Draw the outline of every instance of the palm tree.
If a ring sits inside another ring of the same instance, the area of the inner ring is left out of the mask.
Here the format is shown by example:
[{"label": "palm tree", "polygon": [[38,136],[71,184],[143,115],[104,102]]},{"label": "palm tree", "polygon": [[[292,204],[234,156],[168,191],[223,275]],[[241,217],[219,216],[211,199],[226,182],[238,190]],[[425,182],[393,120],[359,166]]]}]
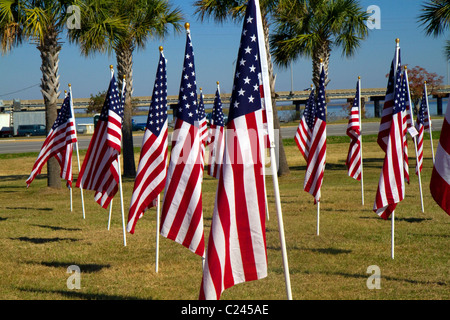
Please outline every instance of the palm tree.
[{"label": "palm tree", "polygon": [[[260,3],[262,17],[262,21],[264,29],[270,82],[270,87],[272,95],[272,101],[274,117],[274,128],[279,132],[279,161],[278,176],[289,174],[290,172],[285,153],[280,130],[280,125],[276,105],[275,78],[272,61],[270,53],[269,38],[269,31],[270,23],[269,18],[276,9],[281,0],[261,0]],[[195,14],[198,15],[201,21],[210,18],[219,23],[223,23],[229,19],[236,22],[241,21],[244,17],[248,0],[198,0],[193,3],[196,8]]]},{"label": "palm tree", "polygon": [[[41,67],[42,74],[41,85],[41,90],[45,104],[46,116],[46,123],[47,131],[50,130],[57,116],[57,100],[60,94],[59,86],[60,87],[58,70],[59,60],[59,55],[61,48],[60,36],[64,29],[65,23],[67,6],[70,5],[69,1],[59,0],[37,0],[33,1],[9,0],[0,0],[0,43],[2,54],[9,53],[13,48],[18,46],[24,41],[28,41],[35,44],[40,53],[42,62]],[[61,184],[59,164],[55,158],[50,158],[47,163],[48,175],[48,186],[54,188],[60,188]]]},{"label": "palm tree", "polygon": [[295,60],[301,56],[311,57],[313,66],[313,83],[318,86],[320,74],[320,65],[322,59],[327,74],[332,49],[336,47],[342,48],[342,54],[348,57],[353,55],[363,39],[368,36],[368,29],[366,23],[370,15],[361,7],[358,0],[281,0],[280,4],[275,13],[276,24],[274,33],[270,40],[273,55],[277,65],[287,67],[291,61]]},{"label": "palm tree", "polygon": [[125,77],[127,86],[124,112],[123,133],[124,176],[135,177],[136,171],[134,156],[132,130],[132,108],[133,78],[132,74],[133,66],[133,54],[136,49],[145,49],[148,40],[156,38],[162,39],[169,34],[169,26],[173,26],[176,31],[180,31],[182,26],[179,22],[183,19],[180,9],[173,9],[167,0],[78,0],[74,2],[80,7],[81,15],[81,28],[70,30],[68,39],[80,45],[82,54],[87,56],[96,52],[110,52],[114,51],[116,55],[119,87],[121,87],[123,78]]},{"label": "palm tree", "polygon": [[[433,0],[425,3],[422,8],[422,12],[419,16],[419,21],[424,28],[427,35],[432,35],[436,37],[440,35],[449,30],[450,22],[450,1],[446,0]],[[448,61],[450,59],[450,40],[446,40],[445,53]]]}]

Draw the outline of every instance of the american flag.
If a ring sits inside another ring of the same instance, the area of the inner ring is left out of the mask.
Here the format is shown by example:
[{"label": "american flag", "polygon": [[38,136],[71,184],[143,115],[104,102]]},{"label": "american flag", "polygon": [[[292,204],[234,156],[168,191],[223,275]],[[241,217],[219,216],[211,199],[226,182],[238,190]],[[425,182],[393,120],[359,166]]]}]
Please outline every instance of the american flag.
[{"label": "american flag", "polygon": [[388,82],[382,114],[377,141],[382,150],[386,152],[387,145],[387,141],[389,137],[390,130],[392,117],[392,111],[394,103],[394,99],[396,80],[396,76],[397,70],[401,68],[401,60],[400,49],[398,45],[397,45],[394,57],[391,64],[390,72],[388,78]]},{"label": "american flag", "polygon": [[319,88],[317,96],[317,100],[314,114],[315,118],[309,146],[309,153],[304,183],[304,190],[312,195],[313,195],[315,204],[320,201],[321,193],[321,189],[325,167],[326,157],[326,104],[325,81],[325,72],[323,66],[322,69],[319,84]]},{"label": "american flag", "polygon": [[259,41],[263,42],[264,36],[261,29],[257,27],[259,4],[258,0],[250,0],[247,6],[237,63],[231,101],[223,162],[219,178],[213,215],[199,299],[218,300],[224,290],[239,283],[260,279],[267,276],[267,259],[265,229],[265,188],[263,156],[266,139],[264,132],[264,110],[262,106],[259,75],[261,74],[260,55],[265,55],[264,47],[259,45]]},{"label": "american flag", "polygon": [[136,177],[129,212],[128,219],[127,232],[134,233],[137,221],[143,216],[145,210],[156,205],[155,201],[160,193],[163,191],[166,180],[167,169],[166,169],[168,149],[168,128],[167,105],[167,85],[166,60],[161,50],[151,102],[148,114],[146,129],[144,135],[138,168]]},{"label": "american flag", "polygon": [[416,142],[417,144],[417,150],[418,154],[416,166],[416,172],[417,176],[422,170],[423,164],[423,150],[424,130],[428,130],[430,128],[429,123],[426,88],[424,85],[424,89],[422,97],[421,104],[418,111],[416,124],[416,128],[419,134]]},{"label": "american flag", "polygon": [[224,127],[225,125],[219,86],[217,87],[211,119],[208,144],[210,151],[209,163],[207,170],[209,175],[216,178],[219,178],[220,171],[220,167],[223,159],[224,149]]},{"label": "american flag", "polygon": [[308,160],[309,152],[309,145],[312,132],[314,127],[315,111],[315,90],[311,88],[311,92],[307,102],[301,119],[298,128],[296,132],[295,141],[297,145],[306,162]]},{"label": "american flag", "polygon": [[405,106],[403,98],[402,85],[401,68],[398,68],[395,85],[391,124],[386,147],[386,152],[382,170],[381,172],[373,210],[386,221],[395,209],[397,205],[404,197],[405,192],[404,173],[404,138],[405,132],[403,129],[403,113]]},{"label": "american flag", "polygon": [[96,202],[106,209],[118,190],[119,176],[118,160],[121,150],[122,126],[125,93],[124,89],[121,96],[114,74],[112,74],[105,100],[100,116],[90,143],[77,181],[76,186],[83,189],[96,191],[95,196]]},{"label": "american flag", "polygon": [[59,163],[61,168],[60,176],[67,181],[67,186],[72,187],[72,156],[73,146],[72,144],[77,142],[76,131],[70,103],[70,92],[65,98],[57,117],[42,146],[39,154],[32,169],[30,176],[26,181],[27,187],[32,183],[36,176],[40,174],[42,169],[45,164],[51,157],[55,156]]},{"label": "american flag", "polygon": [[358,80],[356,89],[356,93],[351,111],[348,125],[346,133],[351,139],[346,162],[346,165],[348,169],[348,175],[353,178],[359,181],[361,180],[361,173],[362,169],[361,162],[361,134],[360,115],[359,117],[361,107],[360,102],[360,91],[359,80]]},{"label": "american flag", "polygon": [[172,147],[165,188],[161,218],[161,235],[183,245],[202,257],[205,251],[203,225],[202,196],[203,162],[203,143],[200,137],[199,119],[194,55],[189,28],[187,30],[185,56],[179,95],[179,101],[176,116],[176,122],[172,138]]},{"label": "american flag", "polygon": [[434,166],[430,183],[430,190],[434,199],[441,208],[450,216],[450,99],[449,101],[446,113],[444,120],[439,143],[436,153]]}]

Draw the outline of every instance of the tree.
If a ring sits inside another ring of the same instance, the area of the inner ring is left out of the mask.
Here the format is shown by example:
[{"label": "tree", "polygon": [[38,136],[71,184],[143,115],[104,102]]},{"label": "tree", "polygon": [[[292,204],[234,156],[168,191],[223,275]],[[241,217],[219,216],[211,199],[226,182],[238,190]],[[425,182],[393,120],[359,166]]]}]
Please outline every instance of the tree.
[{"label": "tree", "polygon": [[428,94],[437,94],[436,91],[443,83],[443,76],[440,76],[435,73],[430,73],[425,69],[419,66],[413,67],[415,68],[407,69],[408,73],[408,78],[409,82],[411,99],[413,103],[414,107],[414,113],[417,113],[420,102],[423,94],[424,83],[426,80]]},{"label": "tree", "polygon": [[[450,0],[428,0],[422,7],[422,12],[417,19],[424,28],[427,35],[437,37],[441,35],[449,29],[450,23]],[[445,53],[448,61],[450,59],[450,40],[446,40]]]},{"label": "tree", "polygon": [[[276,105],[275,78],[270,50],[269,35],[269,31],[270,23],[269,19],[271,15],[276,9],[280,1],[281,0],[261,0],[260,2],[266,47],[269,72],[271,94],[274,118],[274,129],[278,131],[279,137],[279,162],[278,175],[280,176],[285,175],[290,173],[282,140],[282,136],[280,130],[280,125]],[[222,23],[230,19],[236,22],[241,21],[244,17],[246,9],[247,0],[198,0],[193,3],[196,8],[195,14],[203,21],[208,18],[211,18],[218,23]]]},{"label": "tree", "polygon": [[280,0],[280,4],[275,12],[275,30],[270,40],[273,55],[276,64],[283,67],[288,67],[292,61],[302,57],[312,57],[313,82],[317,88],[319,81],[321,60],[323,61],[325,73],[328,74],[331,51],[335,48],[341,48],[343,56],[349,57],[353,55],[360,44],[368,35],[368,29],[366,23],[370,15],[362,8],[357,0]]},{"label": "tree", "polygon": [[122,80],[126,79],[126,91],[123,126],[123,142],[124,176],[135,177],[136,173],[133,144],[132,129],[133,59],[133,52],[137,49],[145,49],[147,42],[151,39],[162,39],[169,34],[169,26],[173,26],[176,32],[181,30],[182,15],[180,9],[173,9],[167,0],[76,0],[75,3],[80,6],[81,16],[81,28],[71,30],[69,34],[70,41],[80,44],[82,54],[87,56],[96,52],[110,52],[114,51],[116,55],[119,87],[122,87]]},{"label": "tree", "polygon": [[[58,0],[37,0],[33,1],[9,0],[0,0],[0,40],[2,53],[9,53],[13,48],[18,46],[24,41],[28,41],[35,44],[40,53],[42,63],[41,66],[42,77],[40,86],[45,106],[46,114],[46,124],[47,132],[50,130],[57,116],[57,100],[60,94],[59,71],[58,67],[59,63],[59,54],[62,48],[60,40],[60,36],[64,29],[67,9],[70,1]],[[48,186],[54,188],[61,188],[60,169],[57,160],[53,157],[47,161],[48,181]]]}]

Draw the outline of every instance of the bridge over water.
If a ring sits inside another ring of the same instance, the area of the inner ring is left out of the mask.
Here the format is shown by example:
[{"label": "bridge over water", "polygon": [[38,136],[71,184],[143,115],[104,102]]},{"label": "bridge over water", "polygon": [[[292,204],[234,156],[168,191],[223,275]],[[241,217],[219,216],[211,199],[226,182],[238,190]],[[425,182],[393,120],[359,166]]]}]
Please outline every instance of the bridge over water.
[{"label": "bridge over water", "polygon": [[[368,101],[374,101],[374,113],[375,117],[380,117],[382,106],[385,96],[386,88],[365,88],[361,90],[361,97]],[[299,91],[289,92],[285,91],[283,92],[276,92],[277,98],[277,102],[292,102],[298,111],[301,105],[305,105],[311,91]],[[39,110],[44,110],[44,104],[43,100],[20,100],[20,104],[12,100],[3,100],[5,110],[10,109],[14,109],[14,111]],[[339,90],[327,90],[327,96],[329,100],[353,99],[355,95],[355,89],[341,89]],[[438,89],[436,89],[432,97],[437,99],[437,111],[440,116],[442,113],[442,98],[450,96],[450,86],[442,86]],[[140,97],[133,97],[137,107],[146,107],[150,105],[151,100],[151,96],[142,96]],[[85,109],[89,104],[90,98],[74,98],[74,109]],[[204,104],[211,104],[214,102],[215,94],[204,94]],[[178,102],[178,96],[168,96],[168,104],[173,108]],[[221,98],[225,105],[231,99],[231,94],[222,93]],[[64,99],[59,99],[57,104],[61,105]]]}]

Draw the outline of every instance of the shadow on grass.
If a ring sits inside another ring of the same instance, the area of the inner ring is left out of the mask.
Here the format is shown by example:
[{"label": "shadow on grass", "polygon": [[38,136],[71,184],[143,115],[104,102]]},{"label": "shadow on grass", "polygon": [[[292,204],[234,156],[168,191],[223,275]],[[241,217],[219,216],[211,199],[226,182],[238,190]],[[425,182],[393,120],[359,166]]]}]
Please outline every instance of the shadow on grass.
[{"label": "shadow on grass", "polygon": [[5,221],[9,218],[6,218],[0,217],[0,223],[1,221]]},{"label": "shadow on grass", "polygon": [[53,226],[41,225],[34,224],[33,226],[50,229],[54,231],[80,231],[83,229],[77,228],[69,228]]},{"label": "shadow on grass", "polygon": [[67,238],[35,238],[23,237],[20,237],[16,238],[9,238],[12,240],[16,240],[33,243],[36,244],[43,244],[47,243],[65,241],[69,241],[74,242],[79,241],[79,239]]},{"label": "shadow on grass", "polygon": [[317,252],[317,253],[334,255],[343,254],[347,254],[352,252],[352,250],[339,249],[335,248],[326,248],[312,249],[306,248],[303,250],[308,250],[313,252]]},{"label": "shadow on grass", "polygon": [[13,210],[31,210],[48,211],[52,211],[55,209],[46,207],[43,208],[29,207],[28,207],[7,207],[4,209]]},{"label": "shadow on grass", "polygon": [[363,164],[366,168],[367,167],[381,168],[383,164],[384,160],[384,158],[364,158],[363,160]]},{"label": "shadow on grass", "polygon": [[[28,179],[29,175],[10,175],[6,176],[0,176],[0,182],[13,181],[23,181],[23,186],[24,190],[26,187],[26,183],[24,182]],[[41,174],[37,176],[36,176],[34,180],[48,179],[46,174]],[[7,186],[6,188],[8,188]]]},{"label": "shadow on grass", "polygon": [[44,261],[39,263],[40,264],[47,267],[60,268],[66,269],[70,266],[75,265],[79,267],[82,274],[83,273],[95,273],[107,268],[109,268],[112,266],[109,264],[100,264],[80,263],[82,264],[75,262],[58,262],[54,261],[48,262]]},{"label": "shadow on grass", "polygon": [[[434,219],[430,218],[413,218],[415,217],[407,218],[400,218],[396,217],[395,220],[395,221],[413,223],[421,223],[425,221],[430,221]],[[383,221],[383,219],[377,216],[372,216],[374,217],[358,217],[361,219],[373,219]],[[390,221],[390,217],[388,220]]]},{"label": "shadow on grass", "polygon": [[[67,298],[72,299],[95,300],[144,300],[139,298],[131,296],[113,295],[98,293],[84,293],[79,290],[77,291],[52,290],[38,289],[22,288],[18,289],[23,292],[27,292],[37,294],[58,294]],[[152,300],[152,298],[149,298],[145,300]]]},{"label": "shadow on grass", "polygon": [[[309,275],[314,274],[320,274],[330,276],[341,276],[347,278],[363,279],[367,279],[371,274],[354,274],[343,272],[319,271],[315,271],[292,269],[289,274],[305,274]],[[381,280],[395,281],[404,282],[412,284],[427,285],[433,285],[446,286],[448,285],[446,281],[424,281],[411,279],[403,278],[381,275]],[[280,270],[275,271],[283,273],[284,272],[281,267]]]},{"label": "shadow on grass", "polygon": [[[343,254],[347,254],[352,252],[352,250],[341,249],[335,248],[321,248],[317,249],[313,248],[309,248],[289,247],[288,250],[293,250],[291,249],[298,250],[302,250],[309,251],[321,254],[336,255]],[[280,247],[267,247],[268,251],[269,250],[281,251]]]}]

